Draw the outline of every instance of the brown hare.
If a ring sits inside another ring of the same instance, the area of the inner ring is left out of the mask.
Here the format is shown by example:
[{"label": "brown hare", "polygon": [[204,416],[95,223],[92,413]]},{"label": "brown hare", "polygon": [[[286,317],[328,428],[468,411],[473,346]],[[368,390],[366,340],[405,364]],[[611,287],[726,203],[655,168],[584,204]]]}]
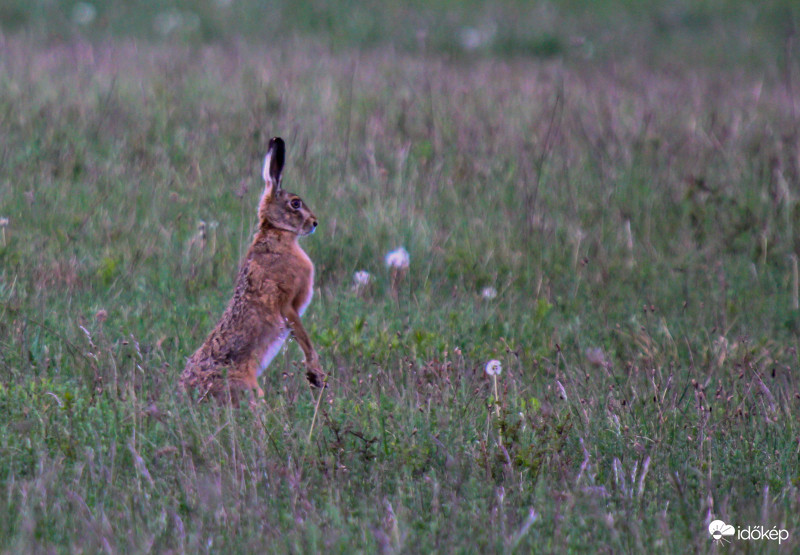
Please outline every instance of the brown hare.
[{"label": "brown hare", "polygon": [[180,378],[181,387],[187,391],[196,389],[201,400],[210,394],[219,400],[225,400],[229,393],[234,401],[238,401],[238,392],[245,389],[255,390],[260,398],[265,394],[258,384],[257,377],[270,363],[290,333],[296,339],[304,354],[308,380],[315,387],[322,387],[324,377],[317,354],[300,319],[312,299],[314,270],[313,263],[298,243],[298,237],[313,234],[318,221],[300,197],[281,188],[281,177],[285,156],[284,140],[271,138],[263,169],[265,187],[258,208],[259,225],[239,271],[233,296],[216,326],[199,349],[190,357]]}]

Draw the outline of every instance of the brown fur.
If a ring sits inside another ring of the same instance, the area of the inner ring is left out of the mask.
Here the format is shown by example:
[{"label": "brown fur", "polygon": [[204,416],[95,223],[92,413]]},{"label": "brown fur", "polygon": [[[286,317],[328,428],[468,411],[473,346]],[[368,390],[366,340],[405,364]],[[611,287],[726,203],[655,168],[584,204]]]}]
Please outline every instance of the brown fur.
[{"label": "brown fur", "polygon": [[281,189],[280,182],[284,158],[284,142],[279,138],[272,138],[264,166],[265,189],[258,208],[259,226],[239,271],[233,296],[219,321],[200,348],[190,357],[180,378],[181,387],[186,390],[197,389],[201,399],[210,394],[222,401],[229,393],[236,402],[240,390],[253,389],[260,398],[265,394],[256,381],[263,362],[276,354],[288,333],[292,334],[304,353],[308,380],[314,386],[321,387],[324,376],[317,355],[299,317],[310,301],[313,290],[314,265],[297,242],[298,236],[311,234],[317,224],[316,217],[298,196]]}]

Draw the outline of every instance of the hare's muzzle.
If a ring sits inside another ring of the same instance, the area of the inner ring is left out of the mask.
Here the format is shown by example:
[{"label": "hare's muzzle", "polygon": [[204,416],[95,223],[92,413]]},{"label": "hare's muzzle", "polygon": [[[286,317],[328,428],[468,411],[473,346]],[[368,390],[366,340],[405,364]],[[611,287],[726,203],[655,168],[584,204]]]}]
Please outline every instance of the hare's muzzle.
[{"label": "hare's muzzle", "polygon": [[313,217],[306,221],[306,229],[307,227],[306,234],[308,235],[313,234],[318,224],[317,219]]}]

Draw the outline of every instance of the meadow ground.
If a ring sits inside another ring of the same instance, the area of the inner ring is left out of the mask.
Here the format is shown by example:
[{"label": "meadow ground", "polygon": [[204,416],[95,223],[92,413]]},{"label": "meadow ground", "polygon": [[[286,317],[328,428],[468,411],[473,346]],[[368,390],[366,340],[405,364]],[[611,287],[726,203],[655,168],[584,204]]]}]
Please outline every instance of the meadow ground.
[{"label": "meadow ground", "polygon": [[[798,10],[734,11],[620,12],[621,30],[591,29],[597,20],[541,9],[556,34],[529,31],[516,3],[494,28],[446,18],[424,32],[408,25],[410,13],[384,15],[366,36],[353,36],[332,11],[324,33],[311,28],[273,42],[234,37],[229,20],[203,12],[127,34],[114,27],[124,15],[100,12],[54,33],[59,13],[34,12],[35,3],[10,2],[0,12],[8,32],[0,37],[0,505],[0,548],[5,552],[605,552],[796,552],[800,547],[800,406],[797,224],[800,213],[800,68],[796,38]],[[321,221],[319,230],[301,242],[317,266],[317,289],[304,321],[331,377],[315,420],[315,399],[304,380],[299,349],[291,343],[261,378],[267,401],[254,410],[185,402],[175,392],[179,371],[222,312],[255,221],[261,159],[272,135],[283,135],[289,147],[284,185],[302,196]],[[734,525],[787,529],[790,539],[711,543],[707,524],[716,517]],[[394,295],[382,257],[400,244],[410,251],[411,269]],[[362,269],[373,275],[369,287],[355,288],[352,275]],[[503,363],[496,383],[483,369],[491,358]]]}]

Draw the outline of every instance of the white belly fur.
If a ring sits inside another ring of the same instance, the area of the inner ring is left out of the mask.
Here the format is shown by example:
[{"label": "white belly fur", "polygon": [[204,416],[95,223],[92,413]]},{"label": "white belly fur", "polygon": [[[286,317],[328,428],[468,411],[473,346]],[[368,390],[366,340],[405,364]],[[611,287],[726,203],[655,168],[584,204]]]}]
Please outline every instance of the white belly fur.
[{"label": "white belly fur", "polygon": [[[269,346],[262,357],[258,373],[259,377],[278,353],[283,345],[289,334],[290,329],[284,329],[278,336]],[[298,249],[302,256],[308,261],[311,268],[311,272],[309,278],[309,284],[308,293],[306,298],[301,305],[298,312],[302,316],[312,300],[313,294],[313,283],[314,273],[313,266],[307,254],[298,245]]]},{"label": "white belly fur", "polygon": [[284,329],[272,343],[268,347],[264,353],[259,368],[258,373],[259,377],[278,353],[283,345],[288,336],[289,332],[289,329]]},{"label": "white belly fur", "polygon": [[305,300],[302,303],[298,311],[300,316],[302,316],[312,300],[313,294],[314,268],[313,264],[305,251],[298,246],[298,250],[301,256],[307,260],[310,267],[309,284],[307,296]]},{"label": "white belly fur", "polygon": [[313,295],[313,269],[312,269],[310,278],[310,282],[308,292],[306,298],[302,303],[300,307],[298,312],[301,317],[311,302]]}]

